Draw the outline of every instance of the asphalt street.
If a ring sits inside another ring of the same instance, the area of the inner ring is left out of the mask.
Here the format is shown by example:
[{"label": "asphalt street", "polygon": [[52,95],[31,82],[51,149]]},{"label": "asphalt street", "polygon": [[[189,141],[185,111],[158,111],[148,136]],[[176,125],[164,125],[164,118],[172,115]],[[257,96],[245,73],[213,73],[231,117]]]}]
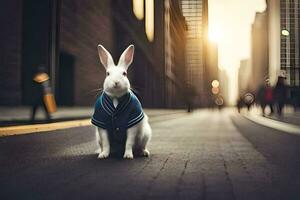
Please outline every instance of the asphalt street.
[{"label": "asphalt street", "polygon": [[151,154],[150,158],[136,158],[132,160],[125,160],[118,158],[111,158],[104,160],[99,160],[94,152],[96,148],[94,130],[92,126],[68,129],[37,134],[4,137],[0,137],[0,199],[121,199],[198,199],[247,200],[300,199],[300,136],[285,133],[256,124],[231,110],[227,109],[222,111],[201,110],[190,114],[182,114],[175,117],[163,117],[152,120],[153,137],[149,147]]}]

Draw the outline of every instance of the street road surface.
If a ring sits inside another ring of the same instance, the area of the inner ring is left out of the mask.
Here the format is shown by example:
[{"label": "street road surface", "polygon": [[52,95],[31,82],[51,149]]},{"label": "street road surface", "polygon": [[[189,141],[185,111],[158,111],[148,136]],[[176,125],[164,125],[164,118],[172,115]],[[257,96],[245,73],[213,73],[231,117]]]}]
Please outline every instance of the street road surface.
[{"label": "street road surface", "polygon": [[96,146],[93,126],[68,129],[45,133],[5,137],[0,137],[0,199],[123,199],[138,199],[142,200],[151,199],[208,199],[237,200],[300,199],[300,136],[288,134],[258,125],[229,109],[220,111],[201,110],[190,114],[183,114],[177,117],[156,119],[151,124],[153,131],[153,138],[149,148],[152,154],[150,158],[137,158],[133,160],[126,160],[115,158],[111,158],[104,160],[98,160],[95,152]]}]

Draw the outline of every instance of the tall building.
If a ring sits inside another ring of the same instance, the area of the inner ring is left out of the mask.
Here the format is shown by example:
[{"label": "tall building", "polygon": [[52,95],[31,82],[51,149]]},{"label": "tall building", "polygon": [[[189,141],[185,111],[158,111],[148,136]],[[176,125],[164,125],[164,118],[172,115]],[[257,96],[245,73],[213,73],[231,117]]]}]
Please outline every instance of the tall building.
[{"label": "tall building", "polygon": [[299,55],[300,49],[299,43],[300,23],[300,0],[281,0],[280,3],[281,31],[280,44],[281,48],[280,49],[280,57],[281,69],[286,71],[287,81],[290,86],[300,86],[300,53]]},{"label": "tall building", "polygon": [[300,66],[299,60],[300,58],[299,49],[300,17],[300,0],[267,0],[268,21],[269,35],[269,43],[270,55],[269,60],[270,64],[269,66],[270,70],[271,80],[274,84],[281,70],[285,71],[287,78],[287,83],[291,86],[300,86],[300,70],[299,72]]},{"label": "tall building", "polygon": [[204,77],[205,71],[205,59],[206,49],[208,18],[208,0],[182,0],[181,3],[183,15],[184,15],[187,23],[187,27],[186,50],[186,56],[187,78],[187,83],[195,88],[196,94],[194,101],[196,106],[204,106],[207,101],[207,97],[205,94],[205,82]]},{"label": "tall building", "polygon": [[[105,72],[99,61],[97,50],[97,44],[102,44],[110,51],[116,64],[120,55],[129,44],[134,44],[136,48],[133,62],[128,72],[129,79],[145,107],[184,107],[183,93],[185,89],[185,57],[184,53],[186,26],[185,20],[182,14],[180,0],[166,0],[162,1],[146,0],[106,0],[88,1],[83,4],[80,0],[48,0],[42,1],[26,0],[12,0],[8,2],[0,1],[0,26],[2,27],[0,43],[4,44],[0,49],[0,88],[1,92],[0,99],[0,105],[28,105],[32,98],[32,78],[39,64],[44,64],[47,68],[52,81],[52,88],[59,105],[92,105],[95,101],[96,96],[105,78]],[[133,6],[134,2],[143,5],[138,8]]]},{"label": "tall building", "polygon": [[251,57],[250,62],[251,68],[252,80],[250,84],[250,88],[252,91],[256,91],[265,80],[268,76],[268,39],[267,18],[267,12],[263,12],[259,13],[256,13],[254,23],[253,21],[251,32]]},{"label": "tall building", "polygon": [[229,77],[226,70],[224,69],[220,69],[219,72],[220,91],[220,95],[223,97],[225,105],[228,105],[229,99]]},{"label": "tall building", "polygon": [[[250,90],[249,84],[250,82],[249,80],[251,76],[251,72],[250,61],[249,59],[245,59],[240,61],[240,65],[238,73],[238,95],[241,96],[243,95]],[[253,82],[252,79],[251,82]]]},{"label": "tall building", "polygon": [[0,104],[13,105],[18,105],[22,103],[22,72],[21,70],[22,58],[21,54],[22,50],[22,34],[21,30],[22,24],[22,6],[23,6],[21,1],[0,1],[0,24],[1,28],[0,35],[0,45],[1,43],[0,52],[0,88],[1,92],[0,97]]},{"label": "tall building", "polygon": [[[164,44],[165,54],[164,52],[165,66],[165,73],[168,78],[166,81],[166,93],[170,94],[166,98],[166,104],[170,107],[183,107],[185,100],[185,93],[182,91],[186,91],[186,78],[185,55],[186,35],[187,25],[184,17],[181,10],[180,0],[165,0],[164,3],[164,11],[165,9],[164,18],[165,40]],[[178,99],[174,99],[175,96]]]},{"label": "tall building", "polygon": [[[32,98],[32,77],[38,65],[43,64],[50,67],[54,70],[47,70],[52,75],[56,66],[57,50],[56,41],[57,37],[57,24],[54,23],[57,9],[57,0],[34,1],[34,0],[13,0],[9,1],[0,1],[0,24],[1,28],[0,35],[0,42],[1,46],[0,51],[0,90],[2,91],[0,95],[0,105],[17,105],[28,104]],[[52,84],[54,85],[55,81],[53,75]]]},{"label": "tall building", "polygon": [[275,82],[276,84],[277,76],[284,72],[286,76],[286,82],[290,87],[289,98],[295,101],[300,101],[300,65],[299,61],[300,57],[300,46],[299,42],[300,24],[300,0],[267,0],[268,23],[269,51],[269,73],[271,82],[274,86]]},{"label": "tall building", "polygon": [[184,51],[185,41],[186,23],[181,11],[179,0],[147,1],[143,2],[153,2],[154,10],[153,16],[154,24],[153,28],[154,37],[150,40],[145,33],[145,23],[147,20],[147,4],[145,4],[145,18],[141,20],[137,20],[136,16],[134,16],[131,8],[132,1],[126,0],[114,0],[112,3],[114,16],[115,30],[115,37],[116,41],[114,47],[116,55],[120,55],[125,47],[130,43],[134,43],[136,47],[135,59],[131,71],[132,84],[136,89],[141,100],[144,106],[149,107],[161,107],[174,108],[183,107],[185,103],[184,97],[185,85],[185,56]]},{"label": "tall building", "polygon": [[215,105],[215,100],[219,94],[219,92],[215,90],[213,94],[212,87],[212,82],[216,80],[219,81],[219,77],[218,60],[218,48],[217,44],[211,41],[208,41],[207,43],[207,47],[205,61],[205,71],[204,69],[205,74],[204,78],[205,82],[205,89],[206,95],[208,98],[208,102],[207,100],[206,105],[211,106]]},{"label": "tall building", "polygon": [[[102,88],[102,82],[105,78],[104,69],[100,64],[97,49],[97,44],[103,44],[115,57],[114,50],[114,25],[111,16],[113,16],[113,10],[109,1],[88,1],[83,4],[78,0],[59,0],[60,4],[57,19],[57,23],[59,27],[57,46],[58,56],[59,54],[55,73],[51,73],[51,77],[56,79],[56,83],[54,87],[56,91],[55,95],[59,105],[90,105],[100,91],[96,90]],[[50,70],[54,67],[49,66]]]},{"label": "tall building", "polygon": [[269,71],[270,81],[273,86],[276,82],[277,78],[281,65],[280,54],[280,47],[281,49],[280,42],[281,33],[280,12],[280,0],[266,0],[267,4],[268,22],[268,39],[269,59]]}]

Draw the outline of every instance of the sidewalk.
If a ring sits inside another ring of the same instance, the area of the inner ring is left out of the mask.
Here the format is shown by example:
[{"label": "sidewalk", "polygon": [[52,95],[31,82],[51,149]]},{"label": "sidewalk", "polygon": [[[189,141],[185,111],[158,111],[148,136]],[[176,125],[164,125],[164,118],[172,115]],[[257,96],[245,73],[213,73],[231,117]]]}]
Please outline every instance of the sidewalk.
[{"label": "sidewalk", "polygon": [[284,122],[297,125],[300,125],[300,112],[294,112],[292,113],[284,113],[284,115],[282,116],[277,115],[265,116],[268,118],[273,119],[275,120]]},{"label": "sidewalk", "polygon": [[274,129],[284,132],[292,134],[300,135],[300,113],[298,112],[294,112],[292,108],[290,107],[285,108],[282,116],[280,116],[276,113],[271,115],[267,111],[265,116],[263,116],[260,107],[253,106],[250,111],[242,110],[241,114],[248,119],[258,124]]},{"label": "sidewalk", "polygon": [[[0,107],[0,127],[7,126],[19,125],[23,125],[30,124],[31,107],[19,106],[21,107]],[[56,122],[74,120],[90,118],[93,113],[93,107],[58,107],[58,111],[52,114],[52,122]],[[164,115],[168,116],[176,114],[182,114],[187,112],[181,109],[144,109],[148,115],[150,119],[155,117]],[[45,116],[43,110],[39,109],[36,114],[36,124],[45,123]]]},{"label": "sidewalk", "polygon": [[[274,114],[270,115],[270,111],[266,109],[267,111],[265,116],[264,117],[278,121],[287,123],[296,125],[300,125],[300,113],[299,111],[295,112],[293,108],[289,106],[285,106],[282,116],[279,115],[275,112]],[[255,106],[251,108],[251,113],[253,114],[262,116],[262,112],[260,107],[256,106]]]}]

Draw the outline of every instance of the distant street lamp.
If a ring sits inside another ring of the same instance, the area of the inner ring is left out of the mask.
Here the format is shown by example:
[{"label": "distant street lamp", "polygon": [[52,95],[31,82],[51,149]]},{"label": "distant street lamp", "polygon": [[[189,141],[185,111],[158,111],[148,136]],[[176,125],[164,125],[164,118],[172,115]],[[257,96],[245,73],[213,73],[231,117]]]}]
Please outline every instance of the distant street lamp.
[{"label": "distant street lamp", "polygon": [[219,81],[217,80],[213,80],[211,84],[212,86],[213,87],[217,87],[215,88],[219,87]]},{"label": "distant street lamp", "polygon": [[154,38],[154,0],[146,0],[145,3],[145,29],[146,35],[149,41],[152,42],[153,42]]},{"label": "distant street lamp", "polygon": [[290,40],[291,38],[289,36],[290,34],[288,30],[286,29],[282,29],[281,32],[282,35],[286,37],[285,39],[286,41],[286,46],[285,50],[286,58],[286,64],[285,62],[286,67],[290,65],[290,59],[291,59],[290,55],[290,51],[291,47],[290,44]]},{"label": "distant street lamp", "polygon": [[213,80],[211,84],[212,85],[211,92],[215,95],[217,95],[220,91],[219,86],[220,84],[218,80]]},{"label": "distant street lamp", "polygon": [[144,0],[133,0],[133,11],[135,15],[138,20],[142,20],[144,17]]},{"label": "distant street lamp", "polygon": [[285,29],[284,28],[281,32],[282,35],[285,36],[289,36],[289,31]]}]

